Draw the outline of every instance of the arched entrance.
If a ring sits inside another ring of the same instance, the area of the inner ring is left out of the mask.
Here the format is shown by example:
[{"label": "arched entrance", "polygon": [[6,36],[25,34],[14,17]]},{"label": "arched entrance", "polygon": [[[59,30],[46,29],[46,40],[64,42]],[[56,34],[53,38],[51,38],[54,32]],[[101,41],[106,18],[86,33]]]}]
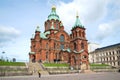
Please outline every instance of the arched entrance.
[{"label": "arched entrance", "polygon": [[37,61],[35,60],[36,58],[34,54],[32,57],[32,62],[33,62]]},{"label": "arched entrance", "polygon": [[87,64],[85,62],[81,64],[81,70],[86,70],[87,68]]}]

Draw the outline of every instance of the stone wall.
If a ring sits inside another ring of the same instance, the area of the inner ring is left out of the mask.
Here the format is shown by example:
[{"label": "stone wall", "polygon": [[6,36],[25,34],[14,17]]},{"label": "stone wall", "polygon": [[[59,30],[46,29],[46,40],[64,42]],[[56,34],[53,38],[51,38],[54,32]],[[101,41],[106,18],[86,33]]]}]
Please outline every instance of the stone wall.
[{"label": "stone wall", "polygon": [[14,76],[27,75],[31,75],[31,74],[26,67],[27,66],[0,66],[0,76]]}]

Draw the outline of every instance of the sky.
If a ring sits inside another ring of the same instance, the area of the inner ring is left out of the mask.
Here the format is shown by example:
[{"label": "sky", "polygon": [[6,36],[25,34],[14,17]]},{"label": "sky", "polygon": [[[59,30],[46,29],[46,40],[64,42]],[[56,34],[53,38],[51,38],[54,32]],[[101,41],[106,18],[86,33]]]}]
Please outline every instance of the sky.
[{"label": "sky", "polygon": [[[78,12],[79,17],[82,24],[86,29],[86,35],[88,42],[90,42],[100,44],[101,48],[102,47],[118,43],[120,43],[120,36],[119,38],[120,32],[120,0],[0,0],[0,57],[2,57],[2,55],[5,59],[9,58],[8,59],[16,58],[17,61],[29,61],[29,57],[28,54],[30,51],[30,44],[31,44],[30,40],[32,36],[35,32],[36,27],[39,26],[40,26],[40,31],[43,32],[44,32],[44,23],[47,19],[48,15],[50,14],[52,5],[55,5],[56,7],[57,14],[59,15],[60,19],[63,23],[65,29],[70,35],[73,25],[75,24],[76,14]],[[2,54],[3,50],[6,53]]]}]

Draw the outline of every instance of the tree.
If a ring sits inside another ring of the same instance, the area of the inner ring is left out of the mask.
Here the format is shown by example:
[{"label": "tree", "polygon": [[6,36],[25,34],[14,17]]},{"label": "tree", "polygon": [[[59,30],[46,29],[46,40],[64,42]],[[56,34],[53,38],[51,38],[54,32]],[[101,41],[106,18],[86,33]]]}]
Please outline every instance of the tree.
[{"label": "tree", "polygon": [[16,62],[16,58],[13,58],[13,62]]}]

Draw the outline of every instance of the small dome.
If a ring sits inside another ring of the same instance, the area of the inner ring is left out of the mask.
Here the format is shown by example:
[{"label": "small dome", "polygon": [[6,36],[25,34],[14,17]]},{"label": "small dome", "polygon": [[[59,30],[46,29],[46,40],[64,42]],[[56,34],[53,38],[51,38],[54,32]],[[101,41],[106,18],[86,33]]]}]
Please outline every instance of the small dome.
[{"label": "small dome", "polygon": [[37,25],[36,31],[40,31],[40,27],[38,26]]},{"label": "small dome", "polygon": [[52,10],[56,10],[56,6],[53,5],[52,8]]}]

